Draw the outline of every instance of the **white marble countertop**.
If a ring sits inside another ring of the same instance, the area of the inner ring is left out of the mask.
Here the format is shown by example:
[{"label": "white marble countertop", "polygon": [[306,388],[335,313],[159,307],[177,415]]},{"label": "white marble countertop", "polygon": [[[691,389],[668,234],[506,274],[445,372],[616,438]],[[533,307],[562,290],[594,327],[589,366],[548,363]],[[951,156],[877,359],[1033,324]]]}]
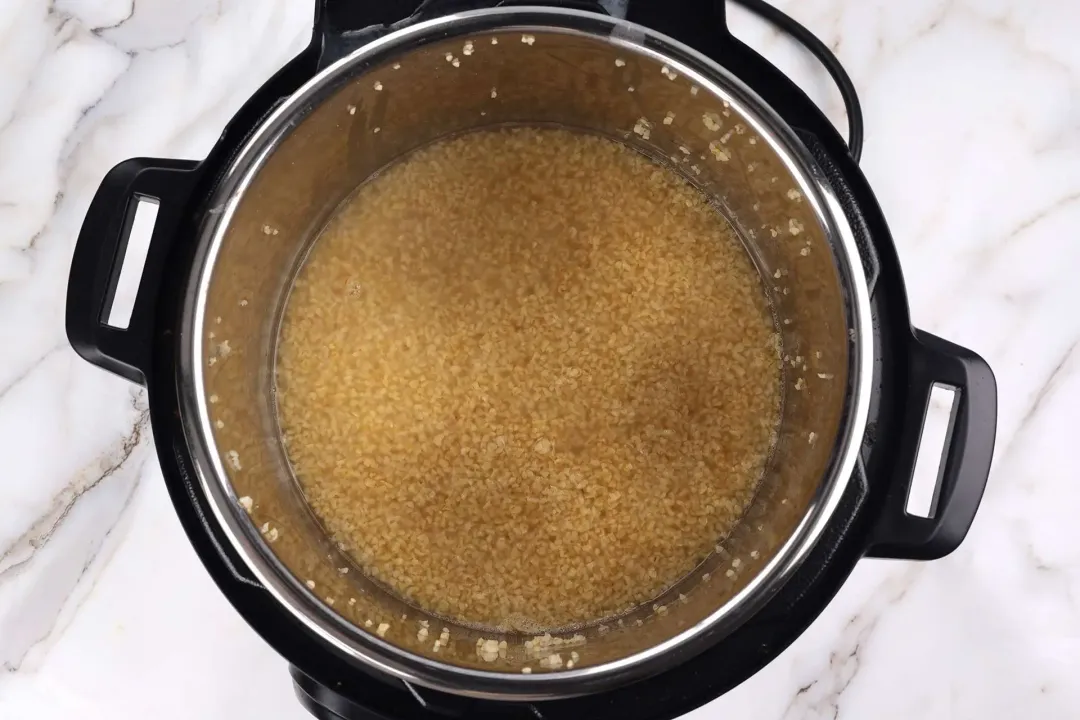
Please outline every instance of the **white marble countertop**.
[{"label": "white marble countertop", "polygon": [[[767,669],[690,718],[815,719],[1078,718],[1080,713],[1080,482],[1074,455],[1080,391],[1080,84],[1080,5],[1070,0],[910,0],[789,0],[783,4],[837,50],[861,92],[868,127],[863,165],[889,220],[904,264],[914,323],[984,354],[996,372],[1001,390],[996,462],[980,513],[964,546],[945,560],[929,563],[864,561],[820,619]],[[76,358],[62,330],[66,279],[75,236],[94,190],[110,166],[132,155],[202,157],[245,97],[306,42],[312,0],[5,0],[0,6],[0,354],[0,693],[0,719],[303,718],[283,663],[235,614],[205,573],[175,519],[151,446],[143,393]],[[822,69],[764,25],[733,9],[732,28],[796,78],[842,127],[840,101]]]}]

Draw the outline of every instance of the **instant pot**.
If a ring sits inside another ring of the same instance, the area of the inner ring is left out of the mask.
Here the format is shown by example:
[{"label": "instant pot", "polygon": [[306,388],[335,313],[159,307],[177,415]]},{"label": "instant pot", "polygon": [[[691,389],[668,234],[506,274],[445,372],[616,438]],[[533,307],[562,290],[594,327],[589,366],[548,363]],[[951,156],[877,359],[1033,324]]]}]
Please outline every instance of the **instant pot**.
[{"label": "instant pot", "polygon": [[[745,680],[788,646],[823,609],[861,557],[934,560],[958,547],[974,518],[989,471],[996,425],[996,386],[990,367],[972,352],[911,327],[898,260],[884,219],[857,164],[862,122],[855,113],[850,149],[800,89],[727,31],[722,1],[630,2],[625,20],[593,2],[493,3],[429,0],[421,4],[320,1],[311,44],[249,99],[202,162],[140,158],[123,162],[107,174],[90,207],[74,253],[67,304],[67,332],[82,357],[148,388],[155,441],[169,492],[193,546],[231,604],[290,664],[299,699],[319,718],[568,717],[673,718],[697,707]],[[625,616],[538,638],[463,625],[414,607],[371,579],[321,527],[291,470],[276,416],[274,362],[282,306],[306,252],[333,212],[362,183],[418,147],[471,130],[525,124],[556,125],[598,134],[633,147],[678,173],[708,196],[738,232],[763,277],[781,338],[784,398],[774,451],[753,502],[738,526],[691,575]],[[906,505],[932,387],[955,388],[956,396],[930,517],[909,514]],[[106,324],[136,207],[144,199],[160,205],[130,322],[124,329]],[[850,83],[817,41],[767,7],[763,9],[822,55],[850,101]],[[577,658],[572,666],[542,662],[557,650]]]}]

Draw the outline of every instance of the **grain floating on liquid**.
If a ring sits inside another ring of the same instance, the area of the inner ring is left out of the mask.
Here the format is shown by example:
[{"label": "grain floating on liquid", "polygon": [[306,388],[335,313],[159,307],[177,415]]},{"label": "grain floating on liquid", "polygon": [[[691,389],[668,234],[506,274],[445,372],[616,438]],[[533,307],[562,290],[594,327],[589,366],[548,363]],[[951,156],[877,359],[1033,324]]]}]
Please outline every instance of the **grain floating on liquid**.
[{"label": "grain floating on liquid", "polygon": [[309,501],[337,542],[346,543],[360,568],[410,601],[432,612],[486,627],[535,632],[594,621],[652,599],[688,573],[729,533],[749,503],[767,458],[780,404],[780,366],[774,327],[756,271],[730,227],[701,194],[673,173],[623,145],[598,137],[556,129],[518,128],[476,132],[434,144],[383,171],[343,205],[317,240],[286,306],[278,353],[278,407],[291,461]]}]

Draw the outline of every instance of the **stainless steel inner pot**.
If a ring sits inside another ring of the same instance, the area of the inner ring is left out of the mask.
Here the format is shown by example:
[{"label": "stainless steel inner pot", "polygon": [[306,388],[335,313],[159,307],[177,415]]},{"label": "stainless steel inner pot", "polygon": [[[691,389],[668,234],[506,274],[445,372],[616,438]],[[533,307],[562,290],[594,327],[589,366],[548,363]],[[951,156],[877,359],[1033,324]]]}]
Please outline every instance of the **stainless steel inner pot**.
[{"label": "stainless steel inner pot", "polygon": [[[215,517],[255,577],[305,628],[354,662],[421,685],[473,696],[525,699],[562,697],[598,691],[662,670],[729,632],[756,610],[787,578],[819,537],[852,473],[868,410],[871,355],[868,294],[851,231],[829,186],[797,137],[763,101],[722,68],[687,47],[636,25],[590,13],[540,8],[509,8],[456,15],[394,31],[327,68],[274,111],[250,138],[221,181],[205,223],[182,317],[181,386],[184,428]],[[545,649],[525,646],[530,637],[483,632],[423,613],[370,581],[324,534],[287,465],[274,418],[273,358],[283,300],[303,255],[336,207],[366,179],[415,148],[455,133],[512,123],[553,124],[606,135],[662,161],[713,198],[743,239],[763,275],[782,335],[784,401],[774,455],[744,520],[704,564],[661,596],[626,617],[560,636]],[[540,661],[550,651],[580,657],[573,669],[547,670]],[[480,640],[506,640],[506,649],[493,658],[477,647]],[[445,626],[450,641],[435,652],[433,645]],[[421,619],[431,624],[427,638],[417,638]]]}]

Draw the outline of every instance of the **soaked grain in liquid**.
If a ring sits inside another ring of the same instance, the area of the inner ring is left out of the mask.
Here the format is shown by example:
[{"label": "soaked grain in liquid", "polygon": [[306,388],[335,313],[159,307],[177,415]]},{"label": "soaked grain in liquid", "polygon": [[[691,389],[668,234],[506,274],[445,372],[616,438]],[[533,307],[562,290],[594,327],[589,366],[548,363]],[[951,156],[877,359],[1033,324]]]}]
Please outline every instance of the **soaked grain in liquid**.
[{"label": "soaked grain in liquid", "polygon": [[597,620],[651,599],[689,572],[731,530],[750,502],[766,461],[780,406],[778,342],[757,272],[727,223],[681,178],[622,145],[594,136],[553,129],[517,128],[472,133],[422,149],[366,184],[335,214],[302,268],[286,308],[278,353],[279,412],[290,458],[313,510],[368,573],[414,604],[463,622],[532,632]]}]

